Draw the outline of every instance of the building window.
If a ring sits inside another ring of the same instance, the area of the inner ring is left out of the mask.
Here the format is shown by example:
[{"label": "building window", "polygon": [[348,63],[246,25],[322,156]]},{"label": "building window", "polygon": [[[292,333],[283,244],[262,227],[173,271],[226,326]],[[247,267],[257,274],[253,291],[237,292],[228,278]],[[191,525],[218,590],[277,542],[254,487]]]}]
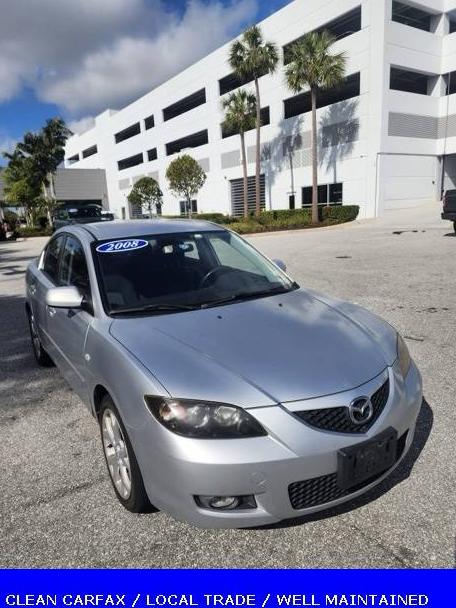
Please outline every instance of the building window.
[{"label": "building window", "polygon": [[171,119],[189,111],[205,103],[206,103],[206,93],[204,88],[180,100],[169,106],[163,110],[163,116],[165,122]]},{"label": "building window", "polygon": [[119,132],[115,134],[115,143],[119,143],[130,138],[139,134],[141,130],[140,127],[140,123],[138,122]]},{"label": "building window", "polygon": [[67,158],[67,163],[71,165],[79,161],[80,159],[79,154],[77,154],[71,157]]},{"label": "building window", "polygon": [[456,32],[456,16],[454,13],[450,15],[448,15],[449,21],[449,34]]},{"label": "building window", "polygon": [[[253,75],[240,78],[235,73],[231,73],[219,80],[219,92],[221,96],[253,81],[254,79]],[[259,78],[267,74],[266,70],[259,74]]]},{"label": "building window", "polygon": [[342,203],[343,199],[343,184],[341,183],[336,183],[334,184],[330,184],[329,187],[329,202],[332,203]]},{"label": "building window", "polygon": [[446,95],[451,95],[456,93],[456,71],[452,72],[444,75],[445,80],[446,84]]},{"label": "building window", "polygon": [[148,161],[153,161],[157,159],[157,148],[154,148],[147,151]]},{"label": "building window", "polygon": [[432,76],[404,69],[391,67],[390,76],[390,89],[424,95],[429,95],[429,81]]},{"label": "building window", "polygon": [[[260,113],[261,119],[261,124],[262,126],[270,124],[270,113],[269,106],[261,109]],[[234,135],[238,135],[239,131],[235,129],[231,129],[226,127],[222,122],[221,127],[222,138],[226,138]],[[254,126],[252,129],[256,128]]]},{"label": "building window", "polygon": [[392,19],[393,21],[419,29],[430,32],[432,27],[432,19],[433,15],[413,6],[409,6],[400,2],[393,0],[392,9]]},{"label": "building window", "polygon": [[[186,201],[180,201],[179,206],[180,204],[180,215],[183,216],[188,216],[188,202]],[[196,214],[198,212],[197,207],[197,200],[191,200],[191,206],[192,214]]]},{"label": "building window", "polygon": [[155,125],[154,119],[154,115],[151,115],[144,119],[144,125],[146,130],[148,130],[154,127]]},{"label": "building window", "polygon": [[[244,189],[243,178],[230,180],[231,194],[231,214],[236,217],[241,217],[244,213]],[[255,176],[249,176],[247,183],[248,190],[247,195],[249,213],[251,212],[255,212],[256,207],[255,194]],[[265,197],[266,193],[265,182],[265,174],[260,174],[260,205],[263,211],[265,207]]]},{"label": "building window", "polygon": [[290,210],[294,210],[295,208],[295,195],[293,194],[291,195],[289,195],[289,208]]},{"label": "building window", "polygon": [[[318,205],[338,205],[342,204],[343,196],[343,183],[336,183],[332,184],[318,185]],[[304,208],[311,207],[312,203],[312,186],[302,188],[302,207]]]},{"label": "building window", "polygon": [[[356,73],[345,78],[344,82],[340,85],[334,88],[324,90],[320,90],[317,96],[317,108],[325,107],[360,95],[360,73]],[[284,100],[284,108],[285,118],[293,117],[311,111],[311,96],[309,91]]]},{"label": "building window", "polygon": [[143,154],[141,153],[118,161],[118,171],[123,170],[140,164],[143,163]]},{"label": "building window", "polygon": [[97,154],[98,150],[97,149],[97,145],[95,145],[82,151],[82,157],[85,158],[89,157],[95,154]]},{"label": "building window", "polygon": [[[313,31],[318,32],[326,31],[335,38],[339,40],[349,36],[352,34],[361,30],[361,24],[362,12],[361,5]],[[301,40],[306,34],[293,41],[285,45],[283,48],[284,63],[287,64],[290,60],[290,50],[293,44]]]},{"label": "building window", "polygon": [[166,144],[166,153],[168,156],[177,153],[186,148],[193,148],[204,145],[208,143],[208,131],[204,130],[194,134],[187,136]]}]

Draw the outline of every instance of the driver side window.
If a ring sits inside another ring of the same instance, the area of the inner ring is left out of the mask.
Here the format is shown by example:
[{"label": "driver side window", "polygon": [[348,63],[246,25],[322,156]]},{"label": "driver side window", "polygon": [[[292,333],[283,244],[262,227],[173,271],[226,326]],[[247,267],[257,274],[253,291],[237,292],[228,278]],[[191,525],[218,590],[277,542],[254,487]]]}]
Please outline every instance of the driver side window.
[{"label": "driver side window", "polygon": [[43,272],[56,284],[58,279],[59,263],[61,254],[64,240],[65,239],[64,234],[56,237],[50,241],[46,248],[43,266]]},{"label": "driver side window", "polygon": [[74,236],[68,236],[66,240],[64,250],[63,250],[59,276],[59,284],[62,286],[74,286],[81,290],[85,295],[89,295],[90,291],[90,285],[86,260],[84,252],[81,244]]}]

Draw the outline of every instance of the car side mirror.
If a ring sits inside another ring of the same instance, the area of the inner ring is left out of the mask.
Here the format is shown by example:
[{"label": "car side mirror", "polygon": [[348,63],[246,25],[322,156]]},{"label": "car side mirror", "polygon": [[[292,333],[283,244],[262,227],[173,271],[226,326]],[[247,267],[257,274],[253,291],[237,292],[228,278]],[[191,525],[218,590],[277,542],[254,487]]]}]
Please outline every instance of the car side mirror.
[{"label": "car side mirror", "polygon": [[79,309],[82,307],[83,299],[82,293],[74,286],[63,286],[49,289],[46,294],[46,304],[51,307],[58,308]]},{"label": "car side mirror", "polygon": [[283,272],[286,272],[287,268],[285,262],[279,259],[274,259],[273,261],[277,267],[278,266]]}]

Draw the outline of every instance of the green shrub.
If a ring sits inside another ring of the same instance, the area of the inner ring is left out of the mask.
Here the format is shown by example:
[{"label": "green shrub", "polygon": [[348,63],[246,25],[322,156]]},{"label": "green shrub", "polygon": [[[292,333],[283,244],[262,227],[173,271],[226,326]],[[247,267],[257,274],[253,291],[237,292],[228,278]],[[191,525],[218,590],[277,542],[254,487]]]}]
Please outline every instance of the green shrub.
[{"label": "green shrub", "polygon": [[220,224],[228,223],[227,222],[228,219],[229,221],[229,216],[225,216],[225,215],[221,213],[217,213],[213,212],[215,213],[206,213],[196,214],[192,215],[193,219],[203,220],[213,222]]},{"label": "green shrub", "polygon": [[322,207],[322,218],[323,222],[332,223],[342,223],[350,221],[354,221],[357,217],[359,212],[359,205],[342,205],[340,206],[326,206]]},{"label": "green shrub", "polygon": [[18,231],[18,236],[27,238],[28,237],[50,236],[52,233],[52,229],[48,228],[43,229],[39,227],[21,227]]}]

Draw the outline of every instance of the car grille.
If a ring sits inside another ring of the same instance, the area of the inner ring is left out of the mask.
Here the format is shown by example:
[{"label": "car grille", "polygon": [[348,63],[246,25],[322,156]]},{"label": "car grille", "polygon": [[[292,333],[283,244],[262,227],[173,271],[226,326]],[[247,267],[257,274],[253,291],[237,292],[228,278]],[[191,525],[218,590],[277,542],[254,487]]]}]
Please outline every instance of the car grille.
[{"label": "car grille", "polygon": [[372,427],[381,414],[388,400],[389,394],[389,380],[388,380],[371,396],[371,400],[373,407],[373,416],[367,423],[359,425],[353,423],[349,416],[349,411],[347,406],[304,411],[292,413],[308,425],[323,430],[344,433],[365,433]]},{"label": "car grille", "polygon": [[[358,485],[348,489],[341,489],[337,483],[337,473],[338,472],[290,484],[288,489],[290,501],[293,508],[297,510],[309,508],[325,504],[347,496],[356,492],[367,486],[384,475],[386,471],[383,472],[369,479]],[[398,438],[396,462],[399,460],[403,453],[405,448],[408,431]]]}]

